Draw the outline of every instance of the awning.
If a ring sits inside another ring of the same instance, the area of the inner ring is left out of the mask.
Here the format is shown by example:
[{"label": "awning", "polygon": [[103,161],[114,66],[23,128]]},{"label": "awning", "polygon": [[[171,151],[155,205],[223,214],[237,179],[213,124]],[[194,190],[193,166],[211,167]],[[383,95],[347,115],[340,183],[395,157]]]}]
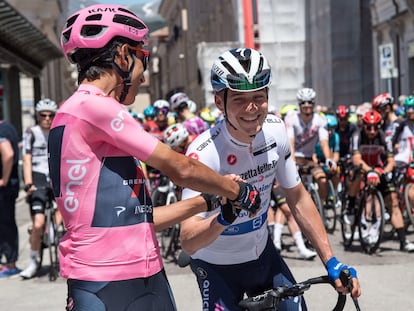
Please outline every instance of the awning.
[{"label": "awning", "polygon": [[20,68],[21,71],[29,75],[38,75],[47,62],[53,59],[58,58],[63,56],[62,52],[40,31],[28,20],[5,1],[0,0],[0,64],[5,65],[14,65]]}]

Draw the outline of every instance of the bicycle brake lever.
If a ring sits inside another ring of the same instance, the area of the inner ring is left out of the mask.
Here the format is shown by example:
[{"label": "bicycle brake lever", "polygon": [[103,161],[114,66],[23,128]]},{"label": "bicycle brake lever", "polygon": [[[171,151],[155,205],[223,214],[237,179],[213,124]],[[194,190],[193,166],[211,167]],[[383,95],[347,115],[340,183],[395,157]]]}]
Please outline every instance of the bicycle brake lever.
[{"label": "bicycle brake lever", "polygon": [[359,311],[361,310],[359,306],[359,304],[358,299],[353,297],[352,294],[353,285],[352,282],[352,277],[349,270],[347,269],[343,269],[340,274],[340,279],[343,285],[347,288],[354,303],[356,310]]}]

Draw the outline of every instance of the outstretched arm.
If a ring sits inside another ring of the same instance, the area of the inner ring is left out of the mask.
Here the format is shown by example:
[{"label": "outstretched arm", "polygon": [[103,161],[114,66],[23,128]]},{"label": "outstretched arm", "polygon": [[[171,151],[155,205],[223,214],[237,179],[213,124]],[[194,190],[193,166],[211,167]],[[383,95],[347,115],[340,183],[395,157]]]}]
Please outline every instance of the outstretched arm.
[{"label": "outstretched arm", "polygon": [[[294,216],[302,231],[307,237],[315,248],[324,265],[328,268],[328,273],[332,272],[329,270],[335,270],[336,266],[340,267],[345,266],[336,260],[325,229],[320,216],[310,196],[301,182],[298,185],[290,189],[285,189],[288,204]],[[360,297],[361,291],[358,280],[355,276],[352,281],[353,283],[352,297]],[[344,287],[339,279],[335,279],[335,284],[338,291],[343,293],[347,293],[347,288]],[[331,268],[333,261],[338,263]]]},{"label": "outstretched arm", "polygon": [[160,142],[159,142],[154,151],[145,162],[153,167],[158,169],[171,178],[174,183],[180,186],[190,188],[205,193],[215,194],[235,200],[238,198],[239,192],[239,186],[236,182],[222,176],[205,165],[198,161],[173,151],[166,145]]}]

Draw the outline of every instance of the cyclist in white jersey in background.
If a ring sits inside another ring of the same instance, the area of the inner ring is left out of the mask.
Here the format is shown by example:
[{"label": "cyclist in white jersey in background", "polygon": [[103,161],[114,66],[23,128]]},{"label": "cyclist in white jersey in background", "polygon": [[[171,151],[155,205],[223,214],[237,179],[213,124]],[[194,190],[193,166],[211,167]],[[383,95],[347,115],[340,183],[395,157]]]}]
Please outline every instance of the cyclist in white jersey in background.
[{"label": "cyclist in white jersey in background", "polygon": [[316,92],[311,88],[302,88],[297,93],[297,98],[299,106],[299,111],[289,114],[285,119],[287,131],[291,147],[293,159],[299,167],[306,166],[314,166],[311,173],[318,184],[318,190],[322,203],[326,202],[328,192],[326,175],[322,168],[314,163],[312,157],[317,143],[320,142],[320,147],[326,160],[326,165],[334,174],[337,164],[330,156],[329,142],[328,141],[329,137],[326,125],[326,121],[324,117],[314,111]]},{"label": "cyclist in white jersey in background", "polygon": [[[183,221],[181,225],[181,240],[184,251],[191,255],[191,267],[197,278],[204,310],[240,310],[238,303],[246,293],[250,296],[275,286],[294,282],[294,278],[286,264],[277,251],[268,233],[266,221],[273,181],[277,180],[286,193],[289,206],[300,227],[313,244],[339,291],[346,292],[338,278],[340,271],[348,266],[341,263],[335,258],[319,214],[308,193],[302,185],[290,152],[290,146],[283,121],[276,116],[268,114],[268,87],[271,81],[271,69],[265,57],[258,51],[246,48],[237,48],[225,52],[214,62],[211,72],[211,81],[215,95],[215,104],[224,113],[225,119],[207,131],[199,135],[187,150],[187,155],[204,163],[221,174],[235,174],[255,185],[260,192],[261,206],[254,218],[223,201],[219,211],[199,214]],[[307,310],[303,298],[282,301],[279,310]],[[360,295],[360,289],[355,269],[347,267],[352,271],[355,298]],[[188,198],[198,195],[198,192],[184,188],[183,198]]]},{"label": "cyclist in white jersey in background", "polygon": [[[29,204],[32,221],[32,228],[30,238],[30,259],[28,267],[19,274],[24,278],[32,278],[36,273],[38,269],[42,233],[45,222],[45,203],[47,202],[50,189],[50,182],[47,149],[47,143],[51,125],[58,107],[54,101],[46,98],[39,101],[35,107],[38,124],[31,127],[23,134],[23,146],[22,151],[23,167],[24,189],[27,193],[27,199]],[[60,221],[60,215],[57,211],[57,221]]]}]

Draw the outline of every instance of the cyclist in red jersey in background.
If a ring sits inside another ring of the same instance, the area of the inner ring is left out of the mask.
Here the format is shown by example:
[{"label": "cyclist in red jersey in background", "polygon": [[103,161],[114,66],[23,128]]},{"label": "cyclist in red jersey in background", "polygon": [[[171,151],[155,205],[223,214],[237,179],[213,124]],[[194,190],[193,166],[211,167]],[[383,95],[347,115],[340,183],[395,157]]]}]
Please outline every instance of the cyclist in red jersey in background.
[{"label": "cyclist in red jersey in background", "polygon": [[160,140],[162,140],[162,132],[159,127],[156,121],[157,111],[155,107],[153,106],[148,106],[144,109],[143,113],[145,118],[144,121],[143,126],[144,130],[151,134]]},{"label": "cyclist in red jersey in background", "polygon": [[146,162],[169,176],[176,184],[227,197],[240,203],[240,207],[248,213],[255,213],[260,203],[258,192],[252,185],[221,176],[195,160],[177,153],[141,128],[124,107],[132,104],[141,84],[145,81],[144,74],[148,61],[148,52],[142,48],[147,42],[148,28],[134,13],[119,5],[98,4],[80,10],[68,18],[61,35],[61,43],[64,54],[72,63],[77,64],[79,87],[70,98],[65,101],[58,111],[52,124],[48,143],[50,175],[56,200],[67,230],[59,245],[60,269],[62,276],[68,279],[67,310],[109,311],[114,310],[177,310],[163,266],[155,231],[164,229],[195,213],[209,209],[211,202],[208,195],[200,196],[190,201],[182,201],[175,204],[174,208],[166,207],[153,208],[139,160]]},{"label": "cyclist in red jersey in background", "polygon": [[338,125],[336,129],[336,133],[338,133],[340,140],[340,144],[339,142],[340,148],[339,152],[340,160],[351,154],[350,145],[351,138],[354,132],[357,128],[356,124],[349,121],[350,116],[349,109],[344,105],[339,105],[336,110],[336,114]]},{"label": "cyclist in red jersey in background", "polygon": [[[357,174],[349,187],[349,203],[346,220],[350,223],[354,220],[355,210],[355,199],[360,185],[362,174],[366,174],[367,181],[376,185],[384,196],[385,204],[391,216],[391,222],[396,230],[400,243],[400,250],[410,252],[414,251],[414,244],[408,241],[406,237],[403,219],[398,203],[398,199],[395,186],[392,180],[392,172],[395,166],[395,163],[391,141],[386,139],[385,133],[381,130],[382,117],[377,111],[372,110],[365,113],[361,120],[361,127],[354,134],[351,141],[352,155],[352,162],[355,167],[361,167],[361,174]],[[375,231],[377,227],[374,223],[370,231],[364,232],[362,237],[369,240],[371,235],[374,241],[378,233]],[[361,224],[364,228],[367,222],[372,220],[361,218]]]},{"label": "cyclist in red jersey in background", "polygon": [[396,126],[398,126],[397,122],[398,118],[393,110],[394,98],[388,93],[383,93],[374,97],[372,101],[372,109],[380,113],[383,121],[381,126],[388,140],[392,138],[391,137],[395,131]]}]

